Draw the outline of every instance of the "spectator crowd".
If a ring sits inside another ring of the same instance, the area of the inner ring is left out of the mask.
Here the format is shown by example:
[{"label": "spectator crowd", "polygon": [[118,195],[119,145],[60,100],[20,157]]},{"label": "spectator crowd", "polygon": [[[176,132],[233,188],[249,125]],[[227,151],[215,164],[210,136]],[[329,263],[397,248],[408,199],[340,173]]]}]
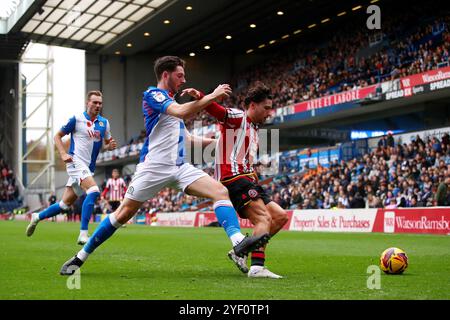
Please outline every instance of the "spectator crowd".
[{"label": "spectator crowd", "polygon": [[[411,25],[418,25],[420,12],[406,14],[402,16],[388,17],[383,21],[383,36],[384,42],[373,53],[366,55],[360,54],[361,50],[369,48],[369,37],[370,31],[365,28],[359,31],[354,30],[354,24],[344,25],[341,31],[335,33],[331,40],[324,44],[317,43],[308,45],[302,44],[288,51],[282,50],[272,56],[266,61],[250,68],[238,74],[231,82],[234,89],[233,95],[223,103],[229,107],[244,109],[244,101],[246,89],[255,81],[268,82],[272,88],[274,107],[277,108],[341,92],[360,88],[410,75],[428,71],[447,65],[449,61],[450,39],[449,25],[450,16],[437,17],[434,22],[423,22],[423,25],[412,29]],[[187,128],[191,129],[194,121],[201,121],[205,127],[216,122],[206,114],[202,114],[197,118],[186,122]]]},{"label": "spectator crowd", "polygon": [[16,184],[16,180],[15,175],[13,171],[4,160],[2,155],[0,153],[0,170],[1,178],[0,176],[1,181],[0,186],[0,204],[5,202],[17,200],[19,197],[19,192],[18,188]]}]

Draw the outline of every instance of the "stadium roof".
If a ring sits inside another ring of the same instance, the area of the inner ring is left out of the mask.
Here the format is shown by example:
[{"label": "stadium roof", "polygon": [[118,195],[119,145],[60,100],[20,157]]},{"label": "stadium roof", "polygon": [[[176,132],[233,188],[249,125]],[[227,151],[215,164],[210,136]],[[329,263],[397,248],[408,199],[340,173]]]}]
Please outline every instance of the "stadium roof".
[{"label": "stadium roof", "polygon": [[172,52],[178,54],[210,50],[210,52],[244,52],[261,48],[285,41],[309,29],[313,25],[317,26],[330,20],[339,19],[338,13],[345,11],[349,14],[356,5],[367,5],[377,0],[352,0],[341,2],[326,0],[216,0],[212,1],[194,0],[33,0],[1,0],[6,10],[0,9],[0,15],[4,16],[0,21],[0,41],[1,48],[9,46],[9,53],[0,51],[0,59],[6,59],[18,52],[20,57],[21,48],[30,40],[41,43],[77,48],[102,54],[121,54],[126,55],[144,51],[159,52]]}]

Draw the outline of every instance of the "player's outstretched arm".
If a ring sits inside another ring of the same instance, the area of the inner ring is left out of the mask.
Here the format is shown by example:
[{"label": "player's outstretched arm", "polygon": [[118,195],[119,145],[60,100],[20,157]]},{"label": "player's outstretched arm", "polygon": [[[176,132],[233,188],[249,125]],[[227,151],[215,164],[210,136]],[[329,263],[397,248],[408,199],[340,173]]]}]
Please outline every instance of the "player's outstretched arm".
[{"label": "player's outstretched arm", "polygon": [[54,138],[55,145],[58,151],[63,162],[68,163],[69,163],[73,161],[72,156],[67,153],[65,149],[62,140],[62,136],[63,138],[66,134],[66,133],[60,130],[61,131],[58,131]]},{"label": "player's outstretched arm", "polygon": [[[205,108],[205,111],[215,118],[220,121],[224,121],[227,114],[226,108],[223,106],[214,101],[212,103]],[[184,89],[181,95],[188,95],[198,100],[204,97],[204,94],[200,91],[196,89],[192,88],[186,88],[188,89]]]},{"label": "player's outstretched arm", "polygon": [[211,93],[198,100],[190,102],[183,104],[179,104],[175,102],[171,103],[167,108],[167,114],[183,119],[188,118],[199,112],[209,105],[214,101],[221,98],[227,97],[231,94],[232,90],[228,84],[220,85]]}]

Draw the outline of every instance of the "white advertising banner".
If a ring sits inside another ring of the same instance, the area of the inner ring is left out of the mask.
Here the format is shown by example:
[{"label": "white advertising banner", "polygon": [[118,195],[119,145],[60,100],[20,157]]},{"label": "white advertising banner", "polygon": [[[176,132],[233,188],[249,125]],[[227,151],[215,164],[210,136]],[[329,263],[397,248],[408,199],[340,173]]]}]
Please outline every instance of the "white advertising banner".
[{"label": "white advertising banner", "polygon": [[372,232],[377,213],[377,209],[345,209],[341,210],[295,210],[293,214],[289,230],[298,231],[312,231],[335,232]]},{"label": "white advertising banner", "polygon": [[186,227],[194,227],[197,214],[197,212],[180,212],[178,213],[157,213],[156,218],[157,216],[157,220],[158,226],[163,226]]}]

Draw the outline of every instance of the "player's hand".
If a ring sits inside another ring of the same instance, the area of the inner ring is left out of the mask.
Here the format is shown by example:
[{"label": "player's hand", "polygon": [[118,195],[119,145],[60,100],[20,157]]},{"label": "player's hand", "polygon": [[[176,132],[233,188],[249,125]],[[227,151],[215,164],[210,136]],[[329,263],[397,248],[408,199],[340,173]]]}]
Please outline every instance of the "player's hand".
[{"label": "player's hand", "polygon": [[69,163],[73,162],[73,160],[72,156],[66,153],[62,155],[61,154],[61,158],[64,163]]},{"label": "player's hand", "polygon": [[113,139],[111,139],[109,144],[108,145],[108,150],[111,151],[116,149],[117,147],[117,142]]},{"label": "player's hand", "polygon": [[193,88],[189,88],[182,90],[181,96],[183,96],[188,95],[192,97],[197,100],[198,100],[204,97],[204,94],[198,90],[197,90]]},{"label": "player's hand", "polygon": [[211,95],[212,95],[213,99],[222,99],[228,97],[229,97],[232,92],[230,85],[226,84],[221,84],[215,89]]}]

